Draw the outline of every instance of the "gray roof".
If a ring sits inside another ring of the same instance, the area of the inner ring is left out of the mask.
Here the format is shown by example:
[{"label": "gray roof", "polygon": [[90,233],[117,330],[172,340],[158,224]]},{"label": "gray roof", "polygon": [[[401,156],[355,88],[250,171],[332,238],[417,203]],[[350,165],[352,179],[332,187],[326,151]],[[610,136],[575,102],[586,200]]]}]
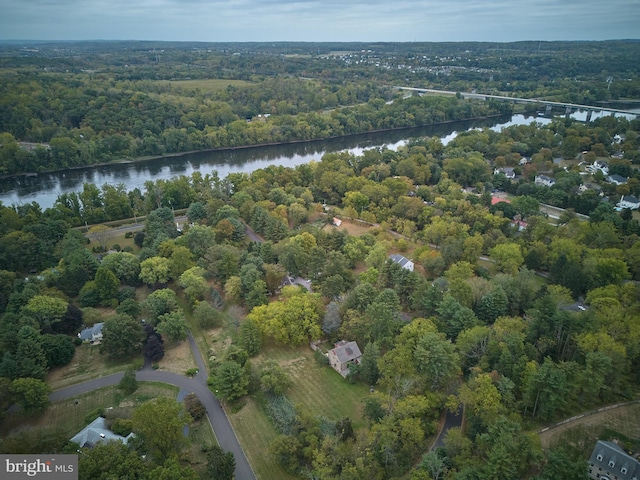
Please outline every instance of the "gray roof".
[{"label": "gray roof", "polygon": [[403,256],[398,254],[394,254],[389,257],[393,262],[398,264],[403,267],[407,264],[410,260]]},{"label": "gray roof", "polygon": [[623,200],[630,203],[639,203],[640,201],[639,199],[634,196],[630,195],[625,195],[622,197],[622,201]]},{"label": "gray roof", "polygon": [[542,181],[548,182],[555,183],[555,179],[541,174],[536,177],[536,181],[538,179]]},{"label": "gray roof", "polygon": [[99,443],[105,443],[111,441],[119,441],[127,445],[128,440],[135,434],[132,433],[125,437],[114,433],[106,427],[105,418],[102,417],[98,417],[86,427],[72,438],[71,441],[77,443],[82,447],[92,447]]},{"label": "gray roof", "polygon": [[628,178],[615,174],[608,176],[609,181],[620,183],[627,183]]},{"label": "gray roof", "polygon": [[337,343],[333,351],[338,358],[341,363],[347,363],[347,362],[361,357],[362,354],[355,340],[350,342],[342,341]]},{"label": "gray roof", "polygon": [[101,333],[103,328],[104,324],[103,322],[99,322],[90,327],[84,329],[79,333],[79,337],[83,340],[92,340],[94,335],[97,335]]},{"label": "gray roof", "polygon": [[[619,480],[638,480],[640,477],[640,463],[628,454],[620,447],[616,443],[605,441],[597,441],[593,451],[589,460],[589,464],[603,469],[602,475],[610,476],[614,476]],[[608,475],[603,472],[608,472]]]}]

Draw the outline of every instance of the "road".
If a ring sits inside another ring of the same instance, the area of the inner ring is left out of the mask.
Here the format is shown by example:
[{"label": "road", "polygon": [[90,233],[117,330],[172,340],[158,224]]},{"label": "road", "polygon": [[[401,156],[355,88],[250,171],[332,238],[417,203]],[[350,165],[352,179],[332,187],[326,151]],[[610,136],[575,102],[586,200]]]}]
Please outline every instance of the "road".
[{"label": "road", "polygon": [[444,440],[448,431],[452,428],[457,427],[461,427],[463,418],[463,408],[461,405],[456,412],[451,412],[447,410],[443,425],[434,443],[431,448],[431,451],[439,447],[444,447]]},{"label": "road", "polygon": [[[153,370],[149,364],[135,373],[137,381],[158,382],[173,385],[188,392],[193,392],[200,400],[206,409],[208,418],[220,447],[224,450],[233,453],[236,461],[235,480],[256,480],[255,475],[242,449],[230,423],[219,401],[207,387],[207,371],[201,354],[191,333],[188,339],[199,369],[198,374],[192,378],[173,373]],[[118,384],[124,373],[118,373],[54,391],[49,396],[50,402],[57,402],[102,388]]]}]

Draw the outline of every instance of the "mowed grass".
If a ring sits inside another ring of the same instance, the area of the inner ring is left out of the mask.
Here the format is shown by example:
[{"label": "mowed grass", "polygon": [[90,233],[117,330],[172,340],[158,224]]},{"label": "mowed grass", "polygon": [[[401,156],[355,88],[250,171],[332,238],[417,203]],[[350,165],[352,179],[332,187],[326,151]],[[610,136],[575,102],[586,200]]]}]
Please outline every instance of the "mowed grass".
[{"label": "mowed grass", "polygon": [[252,84],[249,82],[238,80],[216,79],[199,79],[195,80],[180,80],[168,82],[161,82],[194,90],[198,89],[204,93],[211,92],[215,92],[226,89],[229,86],[247,86]]},{"label": "mowed grass", "polygon": [[238,439],[257,478],[264,480],[276,479],[287,480],[294,480],[299,478],[287,472],[279,466],[269,448],[270,443],[278,434],[260,406],[254,399],[249,398],[241,410],[236,413],[228,413],[229,418]]},{"label": "mowed grass", "polygon": [[[351,419],[355,429],[363,428],[365,424],[362,414],[362,400],[369,394],[367,386],[360,384],[351,384],[328,366],[322,366],[317,363],[310,348],[306,346],[294,348],[266,346],[258,357],[251,360],[253,366],[258,369],[260,364],[268,360],[275,360],[285,369],[292,379],[293,384],[286,394],[299,410],[317,417],[323,417],[331,421],[336,421],[346,417]],[[236,413],[229,413],[229,417],[235,431],[258,478],[263,479],[279,478],[283,479],[298,478],[288,474],[280,468],[269,451],[269,445],[277,433],[261,406],[253,399],[248,399],[245,405]]]}]

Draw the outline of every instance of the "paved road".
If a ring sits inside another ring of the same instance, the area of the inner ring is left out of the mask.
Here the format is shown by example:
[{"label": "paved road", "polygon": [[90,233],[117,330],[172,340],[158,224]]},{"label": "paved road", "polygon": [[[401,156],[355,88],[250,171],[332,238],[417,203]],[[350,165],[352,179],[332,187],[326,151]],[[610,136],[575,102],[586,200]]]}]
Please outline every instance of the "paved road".
[{"label": "paved road", "polygon": [[439,447],[444,447],[444,440],[449,429],[456,427],[460,427],[462,425],[463,413],[463,409],[461,405],[456,412],[450,412],[448,409],[447,411],[443,427],[438,436],[431,449],[432,450]]},{"label": "paved road", "polygon": [[[220,403],[207,386],[207,373],[204,362],[193,337],[189,333],[189,341],[200,371],[193,379],[178,374],[154,370],[148,367],[136,372],[136,380],[141,381],[160,382],[176,386],[185,391],[194,392],[203,404],[207,412],[208,418],[215,435],[221,448],[234,454],[236,463],[235,480],[255,480],[255,475],[240,445],[228,419]],[[80,395],[104,387],[115,385],[122,379],[124,373],[118,373],[61,389],[51,393],[49,397],[52,403]]]}]

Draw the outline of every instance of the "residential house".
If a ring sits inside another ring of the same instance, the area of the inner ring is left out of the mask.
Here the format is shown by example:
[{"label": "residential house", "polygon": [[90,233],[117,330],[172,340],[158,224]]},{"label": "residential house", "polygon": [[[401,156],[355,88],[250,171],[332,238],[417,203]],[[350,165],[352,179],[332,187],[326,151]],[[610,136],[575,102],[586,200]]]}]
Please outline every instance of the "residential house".
[{"label": "residential house", "polygon": [[85,448],[89,448],[93,447],[99,443],[105,443],[113,441],[118,441],[126,445],[130,439],[136,435],[132,433],[125,437],[114,433],[106,426],[105,418],[101,417],[98,417],[86,427],[69,440]]},{"label": "residential house", "polygon": [[395,263],[400,265],[401,267],[410,271],[414,271],[414,262],[401,255],[397,254],[392,254],[389,258]]},{"label": "residential house", "polygon": [[603,191],[602,190],[598,185],[590,183],[584,183],[579,186],[577,190],[578,194],[581,194],[589,190],[592,190],[599,194]]},{"label": "residential house", "polygon": [[353,363],[354,364],[359,365],[362,355],[360,349],[355,341],[348,342],[343,339],[335,344],[333,349],[329,351],[327,355],[331,366],[345,378],[349,373],[349,365]]},{"label": "residential house", "polygon": [[535,178],[535,182],[533,182],[537,185],[549,187],[555,185],[556,181],[552,178],[545,175],[537,175]]},{"label": "residential house", "polygon": [[623,209],[627,208],[632,209],[636,209],[640,208],[640,200],[634,196],[630,195],[623,195],[617,205],[618,208]]},{"label": "residential house", "polygon": [[593,164],[586,167],[587,170],[591,173],[596,173],[597,171],[601,171],[604,176],[607,176],[609,173],[608,163],[606,161],[602,160],[596,160]]},{"label": "residential house", "polygon": [[596,480],[636,480],[640,479],[640,463],[635,459],[629,455],[619,446],[615,443],[607,441],[597,441],[589,460],[589,468],[588,472],[589,478]]},{"label": "residential house", "polygon": [[626,184],[628,179],[619,175],[615,174],[607,176],[607,181],[609,182],[618,185]]},{"label": "residential house", "polygon": [[516,175],[513,167],[506,167],[502,168],[498,168],[494,169],[494,175],[504,174],[506,178],[511,180],[515,179]]},{"label": "residential house", "polygon": [[97,343],[101,341],[103,336],[102,331],[104,326],[104,322],[99,322],[90,327],[83,329],[77,336],[84,341],[87,341],[91,343]]}]

